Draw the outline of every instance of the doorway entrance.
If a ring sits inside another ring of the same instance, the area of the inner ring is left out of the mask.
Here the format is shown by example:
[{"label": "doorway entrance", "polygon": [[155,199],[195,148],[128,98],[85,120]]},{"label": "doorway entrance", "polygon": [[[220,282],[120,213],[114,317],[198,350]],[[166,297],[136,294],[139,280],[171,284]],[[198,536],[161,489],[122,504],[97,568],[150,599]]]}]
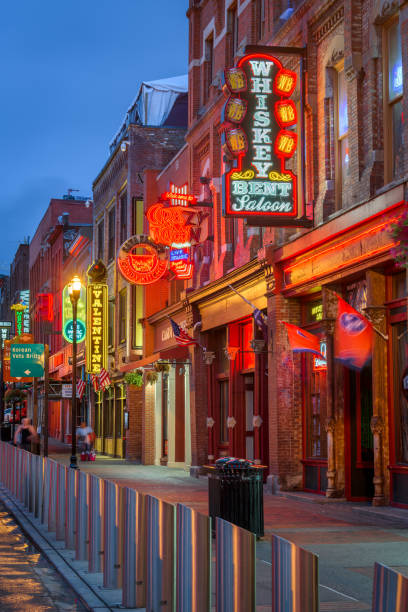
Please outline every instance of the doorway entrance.
[{"label": "doorway entrance", "polygon": [[373,477],[374,473],[373,466],[373,437],[370,425],[373,412],[372,389],[372,370],[371,365],[366,367],[360,372],[346,370],[345,375],[346,382],[345,389],[346,394],[345,409],[345,448],[346,470],[346,483],[345,490],[347,499],[355,501],[362,501],[372,499],[374,492]]},{"label": "doorway entrance", "polygon": [[254,451],[254,428],[253,424],[254,410],[254,374],[244,375],[245,410],[245,458],[251,460],[255,460]]}]

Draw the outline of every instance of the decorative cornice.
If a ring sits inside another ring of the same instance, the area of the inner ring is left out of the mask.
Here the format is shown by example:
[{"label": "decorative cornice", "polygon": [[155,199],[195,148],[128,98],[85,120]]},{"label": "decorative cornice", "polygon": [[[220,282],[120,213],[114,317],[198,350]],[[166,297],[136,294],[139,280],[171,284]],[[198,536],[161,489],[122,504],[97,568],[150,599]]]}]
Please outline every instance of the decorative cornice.
[{"label": "decorative cornice", "polygon": [[337,25],[344,17],[344,6],[341,6],[317,29],[312,33],[312,38],[315,44],[319,44]]}]

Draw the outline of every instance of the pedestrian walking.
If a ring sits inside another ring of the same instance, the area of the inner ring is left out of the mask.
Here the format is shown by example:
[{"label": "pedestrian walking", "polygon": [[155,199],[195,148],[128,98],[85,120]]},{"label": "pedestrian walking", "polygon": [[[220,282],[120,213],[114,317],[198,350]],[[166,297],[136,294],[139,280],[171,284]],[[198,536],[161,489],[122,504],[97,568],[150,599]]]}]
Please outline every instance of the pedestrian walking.
[{"label": "pedestrian walking", "polygon": [[24,418],[21,424],[17,429],[14,436],[14,444],[18,446],[24,450],[31,451],[31,442],[35,442],[37,438],[36,432],[29,418]]},{"label": "pedestrian walking", "polygon": [[81,460],[91,460],[91,458],[94,458],[93,450],[94,434],[92,427],[88,425],[85,421],[82,421],[79,428],[78,427],[76,433],[81,452]]}]

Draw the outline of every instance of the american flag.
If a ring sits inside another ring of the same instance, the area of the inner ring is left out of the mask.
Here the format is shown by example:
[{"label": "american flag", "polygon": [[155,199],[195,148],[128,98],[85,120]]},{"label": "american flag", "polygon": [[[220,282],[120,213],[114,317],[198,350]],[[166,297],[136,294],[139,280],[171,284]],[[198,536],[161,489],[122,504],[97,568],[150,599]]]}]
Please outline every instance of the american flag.
[{"label": "american flag", "polygon": [[81,400],[83,396],[85,389],[86,385],[84,380],[80,379],[77,382],[76,389],[77,397]]},{"label": "american flag", "polygon": [[99,382],[101,389],[105,389],[111,385],[111,381],[108,373],[103,367],[99,375]]},{"label": "american flag", "polygon": [[91,381],[95,392],[99,391],[99,376],[96,374],[91,374]]},{"label": "american flag", "polygon": [[174,320],[170,318],[170,320],[172,327],[174,336],[177,343],[182,346],[186,346],[191,345],[198,344],[198,341],[194,339],[177,324]]}]

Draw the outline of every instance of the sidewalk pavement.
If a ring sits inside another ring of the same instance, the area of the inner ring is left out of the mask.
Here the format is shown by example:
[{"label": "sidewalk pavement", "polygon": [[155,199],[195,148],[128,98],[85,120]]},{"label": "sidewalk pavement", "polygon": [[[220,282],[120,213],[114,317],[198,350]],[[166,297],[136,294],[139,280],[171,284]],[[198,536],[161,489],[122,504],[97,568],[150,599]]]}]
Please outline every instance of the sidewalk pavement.
[{"label": "sidewalk pavement", "polygon": [[[286,492],[276,495],[266,493],[264,497],[265,523],[265,537],[257,545],[257,559],[263,566],[264,579],[268,581],[271,563],[271,551],[268,535],[274,533],[299,545],[319,555],[319,566],[321,611],[328,610],[356,612],[371,609],[373,566],[375,561],[382,562],[408,576],[408,511],[391,507],[373,508],[369,503],[332,502],[321,496],[298,492]],[[79,467],[83,470],[155,496],[172,503],[183,503],[203,513],[208,513],[207,477],[192,478],[185,470],[160,466],[146,466],[104,456],[98,455],[95,462],[80,462]],[[50,440],[50,457],[68,465],[70,448]]]}]

